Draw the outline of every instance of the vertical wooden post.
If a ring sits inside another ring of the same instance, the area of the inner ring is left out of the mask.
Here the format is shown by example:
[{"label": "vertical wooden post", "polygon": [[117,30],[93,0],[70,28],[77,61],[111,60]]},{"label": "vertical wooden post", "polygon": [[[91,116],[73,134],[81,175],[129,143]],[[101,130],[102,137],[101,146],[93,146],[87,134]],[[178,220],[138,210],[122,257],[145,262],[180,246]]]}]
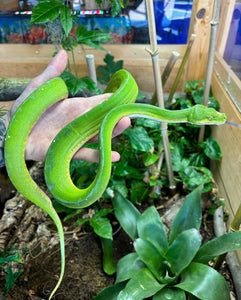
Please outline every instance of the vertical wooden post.
[{"label": "vertical wooden post", "polygon": [[196,38],[192,48],[192,51],[190,55],[187,69],[186,80],[199,80],[205,78],[207,62],[210,34],[210,23],[212,16],[213,0],[195,0],[193,7],[193,16],[192,21],[190,27],[190,34],[196,34]]}]

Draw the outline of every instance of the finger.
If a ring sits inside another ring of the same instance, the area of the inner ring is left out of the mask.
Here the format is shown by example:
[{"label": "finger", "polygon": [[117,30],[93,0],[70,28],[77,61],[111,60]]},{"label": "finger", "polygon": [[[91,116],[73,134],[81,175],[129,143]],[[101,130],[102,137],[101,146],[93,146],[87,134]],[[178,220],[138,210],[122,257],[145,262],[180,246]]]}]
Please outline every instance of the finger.
[{"label": "finger", "polygon": [[67,53],[65,50],[60,50],[56,56],[55,56],[42,73],[33,79],[32,79],[23,92],[17,99],[13,105],[11,109],[11,116],[13,115],[19,105],[36,89],[44,83],[51,79],[61,75],[64,70],[66,67],[68,58]]},{"label": "finger", "polygon": [[[99,151],[97,150],[86,148],[82,148],[76,152],[73,158],[75,160],[83,160],[89,162],[99,162]],[[112,162],[116,162],[119,161],[120,157],[120,155],[118,152],[112,151],[111,154],[111,158]]]}]

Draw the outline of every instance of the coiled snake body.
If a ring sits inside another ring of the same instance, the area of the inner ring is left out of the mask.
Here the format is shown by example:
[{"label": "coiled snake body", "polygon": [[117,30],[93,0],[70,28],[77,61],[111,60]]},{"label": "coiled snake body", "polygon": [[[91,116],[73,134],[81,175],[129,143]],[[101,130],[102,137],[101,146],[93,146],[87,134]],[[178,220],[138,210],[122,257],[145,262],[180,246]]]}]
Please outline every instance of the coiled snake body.
[{"label": "coiled snake body", "polygon": [[[158,108],[150,105],[130,103],[135,101],[138,91],[137,85],[131,75],[126,70],[119,70],[113,77],[105,91],[114,93],[110,98],[75,120],[62,129],[53,141],[48,151],[45,164],[45,178],[49,190],[56,199],[63,205],[74,208],[80,208],[87,207],[101,197],[108,183],[111,172],[111,134],[116,123],[122,116],[142,117],[151,118],[163,122],[169,122],[174,123],[187,122],[195,124],[223,124],[226,120],[226,116],[212,109],[199,105],[184,110],[172,111]],[[44,111],[54,103],[68,96],[67,88],[62,78],[55,78],[44,84],[31,94],[19,107],[13,116],[8,129],[5,140],[5,163],[10,179],[20,193],[47,212],[57,226],[60,239],[61,255],[61,273],[57,284],[50,296],[51,298],[60,284],[63,277],[65,264],[64,235],[61,222],[49,198],[37,185],[29,175],[25,162],[24,155],[27,138],[33,126]],[[69,175],[69,163],[74,154],[85,142],[98,133],[99,131],[99,144],[100,158],[98,172],[93,182],[88,188],[81,190],[74,185]]]}]

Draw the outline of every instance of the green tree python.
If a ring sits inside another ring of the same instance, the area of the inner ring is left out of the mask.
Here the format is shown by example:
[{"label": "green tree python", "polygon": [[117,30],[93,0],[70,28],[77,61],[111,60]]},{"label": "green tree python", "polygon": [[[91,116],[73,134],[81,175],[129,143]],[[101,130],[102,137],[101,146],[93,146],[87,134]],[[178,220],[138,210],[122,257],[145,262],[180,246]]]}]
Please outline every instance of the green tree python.
[{"label": "green tree python", "polygon": [[[187,109],[176,111],[172,111],[145,104],[134,104],[138,92],[138,88],[134,79],[126,70],[119,70],[115,74],[104,92],[114,93],[108,99],[69,124],[58,133],[48,150],[45,165],[45,177],[48,188],[52,195],[63,205],[73,208],[82,208],[90,205],[100,198],[108,183],[111,172],[111,137],[113,129],[118,120],[124,116],[150,118],[162,122],[169,122],[174,123],[187,122],[195,124],[223,124],[226,120],[226,115],[209,108],[199,105]],[[33,126],[44,111],[56,102],[68,97],[67,87],[61,78],[55,78],[44,84],[32,93],[19,107],[12,118],[5,139],[5,163],[10,179],[20,193],[47,212],[57,226],[60,239],[61,257],[61,273],[57,284],[51,294],[49,300],[51,298],[59,286],[63,277],[65,264],[64,234],[61,222],[49,198],[37,185],[30,176],[26,167],[24,155],[27,138]],[[81,146],[99,132],[99,166],[97,174],[91,185],[87,188],[82,190],[77,188],[72,182],[69,171],[69,164],[74,154]]]}]

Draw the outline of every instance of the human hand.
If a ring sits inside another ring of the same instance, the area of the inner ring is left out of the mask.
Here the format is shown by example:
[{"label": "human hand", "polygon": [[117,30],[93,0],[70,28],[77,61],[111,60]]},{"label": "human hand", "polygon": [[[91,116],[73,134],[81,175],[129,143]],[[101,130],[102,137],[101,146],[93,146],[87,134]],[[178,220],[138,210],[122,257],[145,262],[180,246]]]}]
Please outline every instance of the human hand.
[{"label": "human hand", "polygon": [[[34,126],[28,138],[25,151],[25,159],[40,161],[44,161],[49,147],[56,134],[66,125],[81,115],[90,110],[97,105],[108,99],[111,94],[104,94],[87,98],[76,98],[66,99],[58,102],[45,111]],[[53,78],[60,76],[66,66],[68,57],[66,52],[64,50],[60,50],[47,67],[41,74],[32,80],[20,96],[15,102],[11,109],[10,114],[12,116],[18,107],[33,91],[44,83]],[[91,162],[98,162],[99,155],[97,150],[90,149],[82,147],[78,150],[74,156],[74,159],[79,159]],[[125,117],[120,120],[113,131],[113,137],[124,131],[130,124],[129,118]],[[112,161],[114,162],[119,160],[119,153],[112,151]],[[96,141],[98,137],[94,137],[90,142]]]}]

